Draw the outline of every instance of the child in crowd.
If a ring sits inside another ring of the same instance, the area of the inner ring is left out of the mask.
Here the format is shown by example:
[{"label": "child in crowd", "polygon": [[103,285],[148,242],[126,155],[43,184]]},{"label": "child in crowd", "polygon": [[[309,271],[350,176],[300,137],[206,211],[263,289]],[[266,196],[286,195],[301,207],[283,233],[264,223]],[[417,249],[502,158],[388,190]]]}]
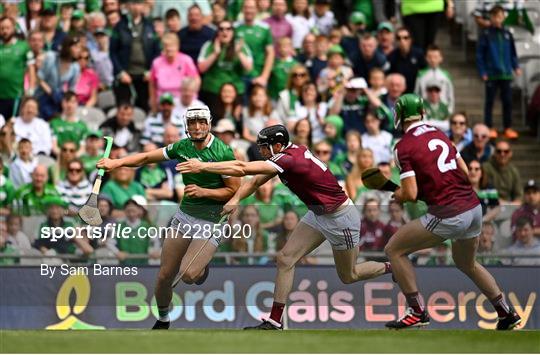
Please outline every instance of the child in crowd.
[{"label": "child in crowd", "polygon": [[381,121],[373,111],[368,111],[364,122],[367,130],[367,132],[362,135],[362,144],[363,148],[368,148],[372,150],[374,155],[374,163],[377,164],[380,162],[390,162],[392,159],[392,144],[393,136],[388,132],[380,129]]},{"label": "child in crowd", "polygon": [[369,71],[369,76],[368,80],[370,89],[375,96],[380,97],[387,94],[387,90],[385,84],[385,74],[383,70],[379,68],[375,67]]},{"label": "child in crowd", "polygon": [[441,101],[441,87],[437,81],[427,82],[427,95],[424,101],[425,117],[425,122],[438,128],[446,132],[450,128],[448,118],[450,114],[447,105]]},{"label": "child in crowd", "polygon": [[346,82],[353,77],[353,72],[351,68],[345,65],[345,53],[340,45],[332,45],[328,51],[328,66],[322,70],[317,81],[318,92],[325,98],[329,98],[337,91],[344,87]]},{"label": "child in crowd", "polygon": [[315,0],[314,6],[314,10],[310,19],[311,27],[315,29],[319,33],[328,36],[330,33],[336,22],[334,15],[330,8],[331,2],[330,0]]},{"label": "child in crowd", "polygon": [[24,138],[19,141],[17,148],[17,153],[16,157],[10,165],[10,179],[13,184],[14,188],[16,189],[32,181],[31,175],[33,171],[38,164],[37,159],[33,156],[32,151],[32,142],[25,138]]},{"label": "child in crowd", "polygon": [[299,63],[293,58],[294,50],[291,39],[287,37],[283,37],[278,40],[278,50],[277,57],[274,63],[271,73],[268,88],[268,93],[273,100],[277,100],[281,91],[285,89],[289,73],[294,65]]}]

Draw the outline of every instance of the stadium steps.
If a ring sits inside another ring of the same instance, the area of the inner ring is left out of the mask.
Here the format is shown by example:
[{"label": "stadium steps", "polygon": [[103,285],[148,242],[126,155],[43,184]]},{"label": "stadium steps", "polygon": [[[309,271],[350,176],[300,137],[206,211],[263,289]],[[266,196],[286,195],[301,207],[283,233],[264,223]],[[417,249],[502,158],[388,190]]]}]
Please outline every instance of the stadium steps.
[{"label": "stadium steps", "polygon": [[[456,111],[465,111],[472,124],[483,121],[484,89],[484,84],[480,79],[477,72],[474,54],[474,47],[468,48],[467,60],[462,52],[462,48],[457,41],[452,42],[450,33],[447,26],[440,29],[437,36],[437,43],[443,51],[444,57],[443,68],[449,71],[452,77],[455,89]],[[513,112],[512,116],[514,128],[520,133],[520,138],[512,144],[514,154],[513,161],[519,170],[523,180],[534,179],[540,182],[540,164],[537,159],[540,155],[540,145],[536,139],[529,134],[529,129],[524,124],[523,120],[524,114],[521,105],[519,92],[515,91],[513,95]],[[494,106],[493,118],[495,127],[502,127],[502,108],[499,99]]]}]

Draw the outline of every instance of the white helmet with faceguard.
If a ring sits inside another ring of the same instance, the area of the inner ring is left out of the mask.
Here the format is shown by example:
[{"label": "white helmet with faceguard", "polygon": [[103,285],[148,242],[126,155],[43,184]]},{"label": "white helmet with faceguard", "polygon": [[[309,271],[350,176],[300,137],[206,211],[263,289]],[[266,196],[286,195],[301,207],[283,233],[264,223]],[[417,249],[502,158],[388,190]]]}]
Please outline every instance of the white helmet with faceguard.
[{"label": "white helmet with faceguard", "polygon": [[[210,110],[208,106],[204,105],[195,105],[188,107],[184,115],[184,118],[186,130],[186,134],[189,139],[193,141],[204,141],[209,133],[210,131],[210,127],[212,119]],[[204,133],[203,137],[199,138],[193,138],[189,131],[189,120],[205,120],[208,125],[208,129]]]}]

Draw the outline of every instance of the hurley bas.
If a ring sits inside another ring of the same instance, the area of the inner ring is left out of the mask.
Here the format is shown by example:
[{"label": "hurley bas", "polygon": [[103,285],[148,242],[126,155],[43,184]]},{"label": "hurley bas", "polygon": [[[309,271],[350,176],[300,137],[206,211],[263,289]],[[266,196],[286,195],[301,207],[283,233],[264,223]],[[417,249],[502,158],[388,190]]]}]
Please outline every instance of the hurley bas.
[{"label": "hurley bas", "polygon": [[51,280],[55,275],[64,276],[84,275],[87,276],[91,275],[96,276],[138,276],[138,268],[134,266],[129,267],[127,266],[106,266],[99,264],[94,264],[91,266],[71,266],[67,264],[62,264],[59,266],[52,266],[45,264],[40,264],[40,275],[49,277]]}]

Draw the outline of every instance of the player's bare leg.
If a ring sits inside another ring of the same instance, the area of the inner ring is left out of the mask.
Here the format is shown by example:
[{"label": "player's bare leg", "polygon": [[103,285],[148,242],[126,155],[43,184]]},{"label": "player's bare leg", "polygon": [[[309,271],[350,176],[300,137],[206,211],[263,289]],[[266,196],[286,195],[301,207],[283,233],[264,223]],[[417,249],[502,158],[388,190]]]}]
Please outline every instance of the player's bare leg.
[{"label": "player's bare leg", "polygon": [[284,308],[293,284],[295,267],[296,263],[304,256],[308,254],[325,241],[324,236],[317,230],[300,221],[297,226],[293,231],[282,250],[277,253],[277,275],[275,280],[274,301],[269,320],[264,320],[261,325],[253,327],[247,327],[243,329],[281,329],[281,320]]},{"label": "player's bare leg", "polygon": [[442,243],[444,239],[437,236],[424,228],[419,219],[416,219],[402,226],[391,238],[385,248],[385,252],[391,262],[393,274],[407,300],[409,306],[409,310],[403,317],[396,321],[389,322],[385,325],[390,328],[400,329],[415,326],[423,326],[429,324],[429,320],[417,288],[416,277],[413,266],[407,255],[411,253],[419,250],[433,247]]},{"label": "player's bare leg", "polygon": [[179,234],[177,236],[174,231],[170,229],[167,232],[167,236],[164,241],[161,254],[161,260],[160,267],[154,292],[159,314],[159,319],[154,328],[157,329],[164,329],[168,328],[169,318],[168,319],[169,307],[172,297],[172,284],[180,268],[180,263],[187,251],[190,243],[190,239],[184,238]]},{"label": "player's bare leg", "polygon": [[355,248],[347,250],[337,250],[333,249],[333,254],[337,272],[339,277],[343,283],[348,284],[377,277],[386,273],[387,268],[384,262],[369,261],[361,263],[357,263],[359,251],[358,247]]},{"label": "player's bare leg", "polygon": [[491,302],[497,311],[499,318],[497,329],[504,330],[508,330],[513,328],[518,325],[521,321],[520,317],[511,309],[504,299],[502,293],[493,276],[480,264],[476,261],[475,256],[478,245],[478,237],[473,238],[453,241],[452,246],[452,256],[455,263],[456,267],[470,278]]},{"label": "player's bare leg", "polygon": [[192,239],[186,252],[181,262],[180,270],[180,274],[183,274],[182,281],[189,284],[199,281],[207,272],[207,267],[216,251],[217,247],[204,239]]}]

